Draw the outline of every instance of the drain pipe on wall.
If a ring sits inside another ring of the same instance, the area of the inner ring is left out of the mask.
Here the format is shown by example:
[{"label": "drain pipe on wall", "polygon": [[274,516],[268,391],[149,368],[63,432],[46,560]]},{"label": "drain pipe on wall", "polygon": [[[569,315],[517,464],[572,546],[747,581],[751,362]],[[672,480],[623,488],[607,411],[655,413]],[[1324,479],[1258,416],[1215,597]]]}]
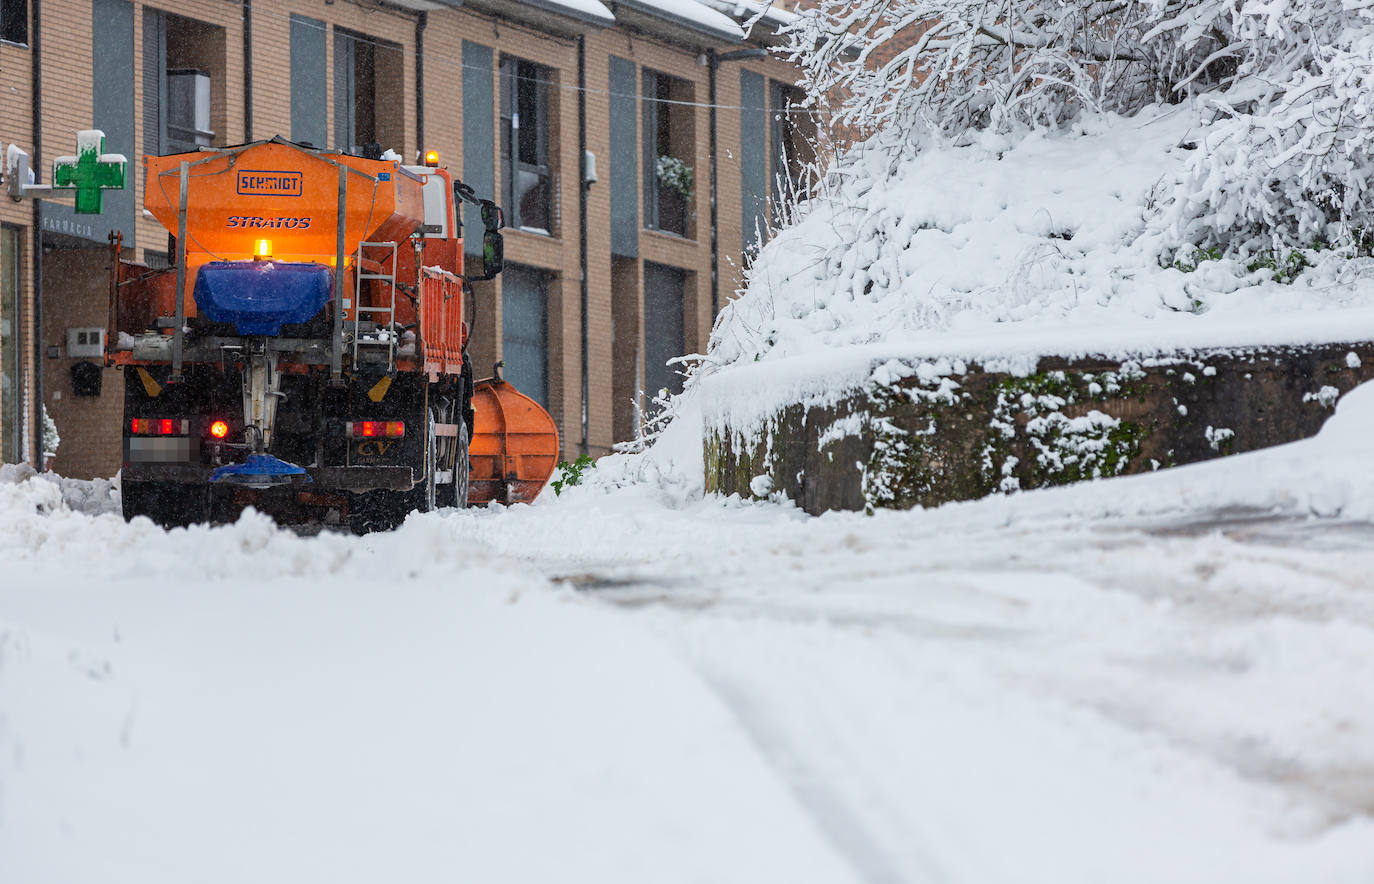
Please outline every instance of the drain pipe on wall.
[{"label": "drain pipe on wall", "polygon": [[580,454],[589,454],[589,338],[588,325],[589,321],[588,240],[588,197],[586,73],[585,35],[579,35],[577,40],[579,153],[580,298],[581,396],[581,427]]},{"label": "drain pipe on wall", "polygon": [[708,64],[709,200],[710,250],[710,277],[711,323],[712,329],[719,311],[719,247],[717,195],[718,181],[717,83],[719,60],[714,47],[707,50]]},{"label": "drain pipe on wall", "polygon": [[252,64],[252,8],[250,0],[242,0],[243,37],[244,93],[244,129],[242,142],[252,142],[253,117]]},{"label": "drain pipe on wall", "polygon": [[424,35],[427,25],[427,11],[420,11],[416,20],[415,41],[416,120],[416,129],[417,161],[421,161],[426,150],[425,139],[424,98]]},{"label": "drain pipe on wall", "polygon": [[[32,206],[33,233],[31,237],[33,253],[34,331],[34,392],[37,405],[32,416],[33,426],[31,441],[34,468],[41,471],[44,465],[43,436],[43,417],[45,402],[44,367],[43,258],[43,236],[41,210],[42,199],[34,199]],[[30,45],[32,105],[33,170],[42,170],[42,153],[41,0],[32,0]],[[36,171],[37,175],[41,178],[41,171]]]}]

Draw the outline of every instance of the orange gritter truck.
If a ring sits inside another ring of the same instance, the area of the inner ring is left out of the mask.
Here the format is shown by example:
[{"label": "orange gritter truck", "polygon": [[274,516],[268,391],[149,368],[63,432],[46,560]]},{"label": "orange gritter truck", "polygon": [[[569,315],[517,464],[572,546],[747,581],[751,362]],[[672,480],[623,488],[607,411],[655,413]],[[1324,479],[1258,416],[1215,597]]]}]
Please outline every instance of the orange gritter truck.
[{"label": "orange gritter truck", "polygon": [[[229,148],[145,158],[145,207],[175,238],[173,266],[157,270],[121,259],[119,235],[112,236],[107,362],[125,371],[122,488],[124,517],[146,516],[165,526],[232,520],[249,505],[285,522],[346,525],[359,532],[394,528],[412,511],[497,501],[529,501],[555,469],[559,448],[556,424],[544,409],[497,376],[476,381],[468,354],[470,281],[493,279],[501,270],[503,213],[436,165],[415,166],[312,148],[278,139]],[[480,206],[484,229],[481,274],[465,273],[460,202]]]}]

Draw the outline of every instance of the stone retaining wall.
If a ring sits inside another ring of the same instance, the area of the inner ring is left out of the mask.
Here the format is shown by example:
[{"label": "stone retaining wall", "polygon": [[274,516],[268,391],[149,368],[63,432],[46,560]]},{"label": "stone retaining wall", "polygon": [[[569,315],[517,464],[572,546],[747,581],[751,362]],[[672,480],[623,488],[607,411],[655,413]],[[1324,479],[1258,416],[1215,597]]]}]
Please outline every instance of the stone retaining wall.
[{"label": "stone retaining wall", "polygon": [[1320,429],[1341,395],[1374,375],[1374,342],[1174,355],[1136,361],[1041,359],[1034,373],[1023,376],[983,371],[972,365],[957,374],[925,364],[885,364],[864,387],[826,406],[790,405],[756,428],[708,427],[704,441],[707,490],[754,497],[780,491],[808,512],[925,506],[1181,465],[1311,437]]}]

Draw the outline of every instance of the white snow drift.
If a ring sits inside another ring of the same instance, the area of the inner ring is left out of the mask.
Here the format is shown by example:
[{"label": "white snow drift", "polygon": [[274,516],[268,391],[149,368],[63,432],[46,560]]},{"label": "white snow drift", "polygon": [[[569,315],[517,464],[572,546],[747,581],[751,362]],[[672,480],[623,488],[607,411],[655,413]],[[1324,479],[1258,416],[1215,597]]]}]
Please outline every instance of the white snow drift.
[{"label": "white snow drift", "polygon": [[1348,395],[1323,433],[1312,441],[1158,474],[915,512],[807,518],[788,506],[699,498],[679,471],[701,475],[689,437],[667,436],[648,456],[605,461],[600,481],[527,506],[417,516],[388,536],[298,538],[251,514],[233,526],[163,532],[142,519],[126,525],[112,510],[113,490],[5,470],[0,482],[0,880],[37,884],[328,879],[342,884],[387,878],[522,881],[1035,882],[1364,882],[1374,875],[1374,689],[1367,672],[1374,655],[1373,519],[1374,391]]}]

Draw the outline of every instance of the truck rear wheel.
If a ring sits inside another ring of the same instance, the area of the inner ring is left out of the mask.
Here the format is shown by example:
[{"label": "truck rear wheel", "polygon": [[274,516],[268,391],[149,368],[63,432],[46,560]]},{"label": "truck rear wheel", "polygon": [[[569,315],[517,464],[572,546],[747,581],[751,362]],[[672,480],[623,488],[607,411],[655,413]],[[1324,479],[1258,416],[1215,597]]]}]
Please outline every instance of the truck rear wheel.
[{"label": "truck rear wheel", "polygon": [[393,530],[402,524],[411,511],[430,512],[436,508],[436,465],[435,422],[432,412],[428,417],[422,475],[410,491],[377,491],[349,494],[349,525],[354,534],[360,534]]},{"label": "truck rear wheel", "polygon": [[465,508],[467,504],[470,471],[469,452],[470,439],[467,422],[460,416],[457,422],[456,452],[454,460],[452,482],[437,486],[436,499],[439,507],[452,507]]},{"label": "truck rear wheel", "polygon": [[407,503],[408,492],[401,492],[376,490],[367,492],[349,494],[349,526],[353,533],[359,535],[392,530],[402,524],[409,510]]},{"label": "truck rear wheel", "polygon": [[433,512],[437,507],[436,492],[437,456],[436,418],[432,408],[427,413],[427,433],[425,442],[424,471],[421,481],[412,491],[412,509],[421,512]]},{"label": "truck rear wheel", "polygon": [[210,511],[209,489],[174,482],[130,481],[121,481],[121,499],[123,515],[127,522],[138,516],[145,516],[163,528],[183,527],[209,521]]}]

